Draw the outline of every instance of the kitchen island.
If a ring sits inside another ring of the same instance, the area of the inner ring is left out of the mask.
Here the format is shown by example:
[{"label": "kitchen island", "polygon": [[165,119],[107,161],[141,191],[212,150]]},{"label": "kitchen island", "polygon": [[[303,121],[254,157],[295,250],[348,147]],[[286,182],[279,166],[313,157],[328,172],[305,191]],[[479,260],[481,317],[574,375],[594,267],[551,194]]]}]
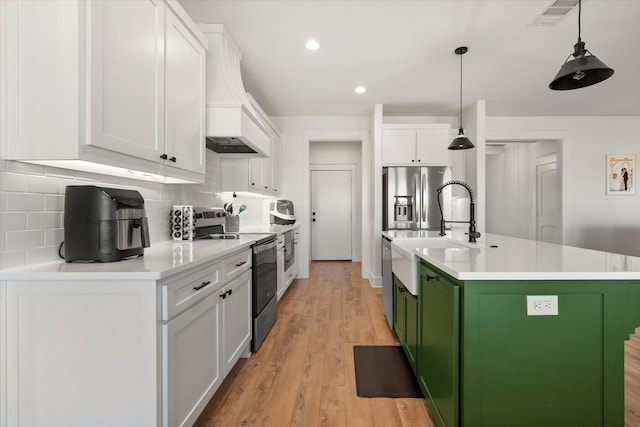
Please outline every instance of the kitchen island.
[{"label": "kitchen island", "polygon": [[[404,334],[409,329],[406,325],[415,323],[416,336],[405,339],[415,342],[414,368],[434,420],[440,426],[503,426],[528,425],[561,426],[624,426],[624,343],[640,324],[640,258],[489,234],[476,244],[465,242],[465,236],[433,237],[433,233],[411,238],[394,233],[393,248],[416,257],[417,290],[415,300],[416,310],[404,310]],[[396,275],[395,288],[405,286]],[[411,294],[408,286],[400,295]]]}]

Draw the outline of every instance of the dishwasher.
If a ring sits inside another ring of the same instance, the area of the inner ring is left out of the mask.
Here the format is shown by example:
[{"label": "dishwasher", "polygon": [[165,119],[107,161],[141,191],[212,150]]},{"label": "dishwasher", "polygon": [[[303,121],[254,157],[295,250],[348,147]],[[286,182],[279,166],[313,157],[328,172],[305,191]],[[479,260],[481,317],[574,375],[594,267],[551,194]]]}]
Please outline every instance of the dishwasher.
[{"label": "dishwasher", "polygon": [[391,329],[393,329],[393,289],[392,266],[392,259],[391,240],[389,237],[382,235],[382,289],[383,287],[382,298],[383,310],[388,323]]}]

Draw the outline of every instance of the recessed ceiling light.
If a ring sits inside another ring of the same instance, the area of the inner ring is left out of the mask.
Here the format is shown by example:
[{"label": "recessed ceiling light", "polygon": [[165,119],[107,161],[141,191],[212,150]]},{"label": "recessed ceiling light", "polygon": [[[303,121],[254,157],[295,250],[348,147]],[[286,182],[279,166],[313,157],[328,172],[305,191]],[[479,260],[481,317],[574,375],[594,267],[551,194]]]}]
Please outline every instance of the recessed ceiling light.
[{"label": "recessed ceiling light", "polygon": [[363,86],[358,86],[353,90],[358,94],[364,94],[366,92],[366,88]]},{"label": "recessed ceiling light", "polygon": [[309,50],[318,50],[320,47],[320,45],[318,41],[314,40],[308,40],[305,44],[305,48]]}]

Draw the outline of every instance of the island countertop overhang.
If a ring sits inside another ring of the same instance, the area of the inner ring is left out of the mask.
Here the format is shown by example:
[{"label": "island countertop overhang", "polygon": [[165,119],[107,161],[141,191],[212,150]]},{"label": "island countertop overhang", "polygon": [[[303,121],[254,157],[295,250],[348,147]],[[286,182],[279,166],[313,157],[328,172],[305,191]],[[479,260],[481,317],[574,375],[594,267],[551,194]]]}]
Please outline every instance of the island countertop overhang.
[{"label": "island countertop overhang", "polygon": [[432,232],[424,232],[419,235],[389,231],[385,234],[393,239],[392,244],[397,250],[411,253],[458,280],[464,281],[507,280],[640,280],[640,257],[597,251],[588,249],[491,234],[486,234],[476,243],[468,243],[463,233],[450,233],[445,239]]}]

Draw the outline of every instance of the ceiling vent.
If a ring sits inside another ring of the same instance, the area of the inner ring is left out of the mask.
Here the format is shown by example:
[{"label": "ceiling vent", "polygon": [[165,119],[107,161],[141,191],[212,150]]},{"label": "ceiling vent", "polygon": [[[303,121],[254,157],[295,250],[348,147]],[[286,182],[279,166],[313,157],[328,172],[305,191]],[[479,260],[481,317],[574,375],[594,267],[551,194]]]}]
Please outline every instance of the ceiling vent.
[{"label": "ceiling vent", "polygon": [[578,5],[578,0],[556,0],[539,15],[530,25],[533,26],[554,26],[558,24],[572,9]]}]

